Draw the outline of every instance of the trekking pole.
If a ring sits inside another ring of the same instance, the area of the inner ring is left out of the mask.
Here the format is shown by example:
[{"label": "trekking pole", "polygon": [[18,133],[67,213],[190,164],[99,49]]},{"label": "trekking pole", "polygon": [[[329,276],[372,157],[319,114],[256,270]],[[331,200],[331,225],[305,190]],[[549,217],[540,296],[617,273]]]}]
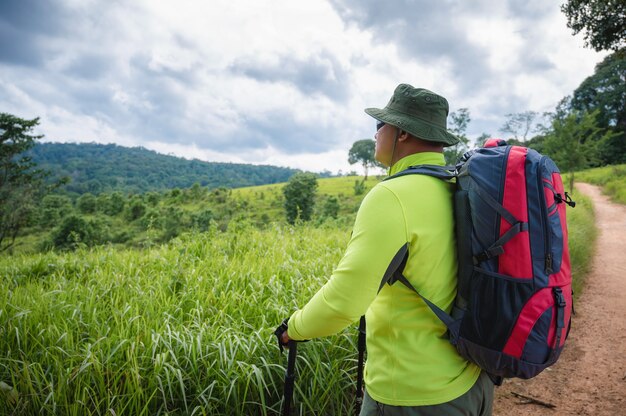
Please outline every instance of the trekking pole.
[{"label": "trekking pole", "polygon": [[355,414],[358,416],[360,412],[363,400],[363,378],[364,356],[366,348],[366,325],[365,318],[363,315],[360,319],[358,333],[358,353],[357,376],[356,396],[355,405]]},{"label": "trekking pole", "polygon": [[288,344],[289,353],[288,354],[288,364],[287,369],[285,374],[284,395],[283,408],[282,412],[282,416],[290,416],[290,411],[291,401],[292,401],[296,375],[295,372],[295,365],[297,353],[297,342],[292,340]]},{"label": "trekking pole", "polygon": [[293,396],[296,375],[295,372],[295,365],[297,354],[297,341],[291,340],[285,345],[282,341],[281,336],[288,328],[288,319],[285,319],[275,331],[274,334],[276,335],[281,353],[283,352],[285,346],[289,349],[288,358],[288,362],[285,377],[282,408],[281,415],[284,416],[289,416],[291,403]]}]

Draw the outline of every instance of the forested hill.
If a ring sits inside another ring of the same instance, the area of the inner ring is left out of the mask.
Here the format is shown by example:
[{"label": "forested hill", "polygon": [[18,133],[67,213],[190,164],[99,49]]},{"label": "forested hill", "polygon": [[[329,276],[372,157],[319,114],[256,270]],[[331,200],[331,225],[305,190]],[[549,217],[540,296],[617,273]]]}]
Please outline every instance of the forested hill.
[{"label": "forested hill", "polygon": [[78,194],[118,191],[128,193],[139,193],[177,188],[189,188],[195,183],[212,188],[223,187],[232,188],[284,182],[299,170],[272,166],[207,162],[165,155],[140,147],[130,148],[111,144],[39,143],[28,153],[40,168],[50,171],[53,179],[65,176],[71,179],[70,183],[62,188],[68,192]]}]

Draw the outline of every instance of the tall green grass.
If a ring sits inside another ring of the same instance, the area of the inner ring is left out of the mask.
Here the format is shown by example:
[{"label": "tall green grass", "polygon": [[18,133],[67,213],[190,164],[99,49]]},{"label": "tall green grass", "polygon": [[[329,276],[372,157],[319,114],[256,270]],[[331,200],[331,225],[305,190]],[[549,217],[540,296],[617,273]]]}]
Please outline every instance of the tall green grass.
[{"label": "tall green grass", "polygon": [[586,277],[590,270],[593,258],[597,233],[592,202],[589,197],[584,196],[579,192],[575,188],[572,196],[576,203],[576,207],[572,209],[567,208],[568,238],[571,264],[572,268],[573,288],[575,295],[581,294],[583,290]]},{"label": "tall green grass", "polygon": [[[280,355],[272,330],[324,284],[341,256],[349,237],[349,227],[273,226],[262,230],[243,224],[231,225],[226,233],[213,229],[203,234],[187,234],[165,246],[122,251],[107,247],[61,254],[20,255],[0,258],[0,395],[0,415],[272,415],[279,414],[286,359]],[[296,415],[335,415],[352,413],[356,351],[354,327],[340,334],[300,345],[295,397]],[[568,212],[571,250],[576,279],[581,279],[585,269],[581,262],[589,261],[593,223],[590,203],[579,196],[577,208]]]},{"label": "tall green grass", "polygon": [[576,180],[590,183],[601,186],[604,193],[610,197],[612,201],[617,202],[622,204],[626,204],[626,165],[614,165],[591,169],[576,173]]},{"label": "tall green grass", "polygon": [[[243,230],[189,235],[165,247],[144,251],[117,251],[105,248],[68,254],[52,254],[3,258],[0,263],[3,290],[0,296],[0,381],[17,391],[17,401],[0,398],[0,414],[133,415],[173,414],[206,415],[234,415],[277,414],[281,397],[286,357],[280,356],[272,330],[299,305],[303,304],[323,283],[340,257],[350,232],[319,228],[277,228],[261,231],[250,227]],[[346,334],[307,344],[302,349],[296,398],[302,414],[345,414],[350,404],[349,373],[354,366],[352,338]]]}]

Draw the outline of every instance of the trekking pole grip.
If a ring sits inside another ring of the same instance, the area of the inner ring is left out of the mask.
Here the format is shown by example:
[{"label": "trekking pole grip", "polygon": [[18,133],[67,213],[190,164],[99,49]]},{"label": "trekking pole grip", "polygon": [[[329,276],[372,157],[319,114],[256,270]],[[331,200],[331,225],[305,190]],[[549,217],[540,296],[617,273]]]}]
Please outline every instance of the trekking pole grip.
[{"label": "trekking pole grip", "polygon": [[274,332],[274,334],[277,338],[278,345],[281,353],[283,352],[285,346],[287,346],[290,344],[285,344],[282,342],[282,338],[281,338],[283,333],[288,330],[288,324],[289,318],[288,318],[284,320],[283,320],[281,324],[279,326]]}]

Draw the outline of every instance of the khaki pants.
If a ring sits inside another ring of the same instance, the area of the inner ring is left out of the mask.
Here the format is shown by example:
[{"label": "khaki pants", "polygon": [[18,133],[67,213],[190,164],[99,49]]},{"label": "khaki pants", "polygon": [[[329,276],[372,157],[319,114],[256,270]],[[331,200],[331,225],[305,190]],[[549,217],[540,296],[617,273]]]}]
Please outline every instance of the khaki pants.
[{"label": "khaki pants", "polygon": [[388,405],[377,402],[373,399],[365,392],[362,408],[359,416],[440,416],[444,415],[449,416],[490,416],[492,412],[494,393],[494,385],[486,373],[482,372],[475,384],[463,395],[449,402],[436,405],[422,406],[398,406]]}]

